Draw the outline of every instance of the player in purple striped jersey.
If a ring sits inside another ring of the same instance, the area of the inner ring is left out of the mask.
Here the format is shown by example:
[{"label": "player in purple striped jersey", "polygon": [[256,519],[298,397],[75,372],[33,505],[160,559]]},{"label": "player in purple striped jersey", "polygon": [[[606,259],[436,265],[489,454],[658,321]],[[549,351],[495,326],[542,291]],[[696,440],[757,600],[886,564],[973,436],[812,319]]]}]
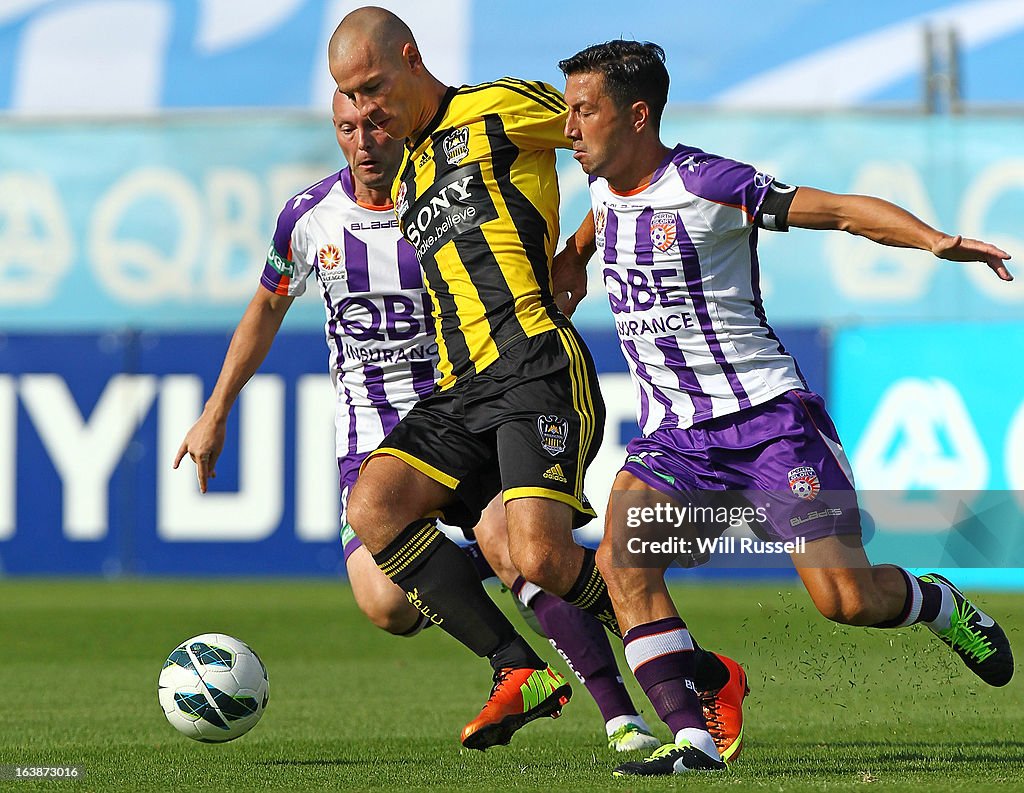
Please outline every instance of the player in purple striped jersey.
[{"label": "player in purple striped jersey", "polygon": [[[1013,672],[1012,654],[1004,632],[945,579],[935,574],[917,577],[893,565],[871,565],[864,553],[851,471],[821,397],[808,391],[798,368],[766,321],[758,282],[757,229],[785,231],[790,227],[843,230],[885,245],[923,249],[945,260],[983,263],[1008,282],[1007,253],[987,243],[941,233],[895,205],[873,197],[836,195],[806,187],[789,187],[747,165],[683,145],[670,148],[661,143],[659,126],[670,83],[661,48],[649,43],[614,41],[587,49],[559,63],[566,76],[567,128],[577,159],[591,179],[592,212],[572,241],[582,253],[595,248],[602,253],[604,279],[623,350],[637,390],[643,437],[631,443],[614,486],[620,505],[660,504],[669,496],[706,501],[710,492],[753,491],[768,506],[763,529],[775,540],[805,539],[807,549],[792,558],[815,605],[828,619],[847,624],[891,628],[923,622],[989,685],[1006,685]],[[654,775],[723,768],[692,685],[692,639],[665,587],[662,567],[623,566],[620,545],[625,523],[613,497],[598,561],[624,632],[627,661],[676,739],[644,762],[621,765],[616,774]],[[556,290],[570,292],[573,305],[585,294],[585,270],[557,272]]]},{"label": "player in purple striped jersey", "polygon": [[[411,636],[432,623],[379,568],[345,521],[346,500],[364,459],[419,399],[433,391],[437,354],[430,303],[412,247],[400,235],[390,199],[390,185],[403,154],[403,146],[362,119],[344,94],[334,93],[335,134],[350,166],[291,198],[281,213],[258,289],[234,334],[220,377],[202,415],[183,440],[174,467],[188,454],[196,463],[200,489],[205,493],[224,443],[226,417],[242,387],[261,365],[293,299],[304,293],[309,276],[315,273],[325,307],[329,366],[337,396],[336,441],[342,500],[342,538],[346,567],[357,605],[376,626],[399,636]],[[486,561],[481,561],[479,549],[471,557],[486,574],[495,574],[517,593],[517,602],[530,605],[544,634],[565,659],[594,698],[605,720],[609,746],[621,752],[657,746],[625,689],[602,625],[593,617],[521,580],[510,560],[504,514],[499,505],[487,511],[475,530]],[[450,515],[453,521],[473,527],[487,498],[481,503],[470,502]]]}]

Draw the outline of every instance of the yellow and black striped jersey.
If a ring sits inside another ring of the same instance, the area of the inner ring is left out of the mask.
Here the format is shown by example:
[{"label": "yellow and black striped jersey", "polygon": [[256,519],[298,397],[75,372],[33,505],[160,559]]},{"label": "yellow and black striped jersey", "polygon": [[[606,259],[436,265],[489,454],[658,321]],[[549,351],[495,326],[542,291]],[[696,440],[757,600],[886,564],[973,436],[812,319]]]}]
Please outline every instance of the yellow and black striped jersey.
[{"label": "yellow and black striped jersey", "polygon": [[394,185],[394,202],[403,233],[416,250],[433,303],[439,353],[440,389],[450,388],[458,378],[481,371],[496,360],[500,353],[518,341],[569,324],[553,304],[549,270],[558,236],[558,192],[554,149],[570,147],[564,131],[567,109],[561,94],[548,84],[505,78],[493,82],[449,89],[432,121],[416,140],[408,142],[406,155]]}]

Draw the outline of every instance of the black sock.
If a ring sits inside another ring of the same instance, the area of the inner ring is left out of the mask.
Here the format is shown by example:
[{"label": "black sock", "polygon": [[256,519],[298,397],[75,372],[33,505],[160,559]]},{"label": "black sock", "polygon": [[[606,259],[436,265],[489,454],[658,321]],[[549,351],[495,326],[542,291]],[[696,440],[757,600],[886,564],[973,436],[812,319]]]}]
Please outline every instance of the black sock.
[{"label": "black sock", "polygon": [[700,647],[690,633],[690,638],[693,645],[695,666],[693,681],[698,691],[715,691],[725,686],[730,676],[729,669],[715,654]]},{"label": "black sock", "polygon": [[428,627],[432,624],[430,619],[426,616],[420,613],[417,618],[410,627],[403,631],[395,633],[393,635],[406,638],[410,638],[419,634],[424,628]]},{"label": "black sock", "polygon": [[934,621],[938,618],[941,608],[943,599],[942,594],[942,589],[939,585],[922,581],[918,578],[916,578],[917,583],[921,591],[922,597],[922,603],[918,622],[930,623]]},{"label": "black sock", "polygon": [[921,622],[932,622],[937,619],[942,605],[942,588],[936,584],[923,581],[911,574],[903,568],[893,565],[903,574],[907,589],[904,603],[899,613],[892,618],[871,626],[877,628],[895,628],[908,626]]},{"label": "black sock", "polygon": [[589,548],[584,548],[584,557],[581,570],[575,582],[562,599],[597,618],[615,636],[622,638],[622,633],[617,621],[605,582],[596,565],[596,552]]},{"label": "black sock", "polygon": [[495,670],[506,667],[542,669],[546,666],[484,591],[473,563],[457,545],[449,540],[427,519],[409,525],[391,544],[373,557],[379,568],[407,593],[410,602],[427,618],[481,657],[487,656]]}]

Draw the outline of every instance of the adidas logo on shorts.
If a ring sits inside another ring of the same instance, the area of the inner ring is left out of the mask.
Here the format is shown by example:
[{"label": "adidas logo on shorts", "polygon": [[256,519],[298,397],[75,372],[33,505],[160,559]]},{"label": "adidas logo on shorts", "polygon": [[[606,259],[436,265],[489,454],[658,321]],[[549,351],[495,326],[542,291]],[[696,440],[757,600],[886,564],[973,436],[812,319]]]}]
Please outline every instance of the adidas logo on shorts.
[{"label": "adidas logo on shorts", "polygon": [[568,482],[559,463],[550,468],[543,474],[544,478],[556,481],[564,484]]}]

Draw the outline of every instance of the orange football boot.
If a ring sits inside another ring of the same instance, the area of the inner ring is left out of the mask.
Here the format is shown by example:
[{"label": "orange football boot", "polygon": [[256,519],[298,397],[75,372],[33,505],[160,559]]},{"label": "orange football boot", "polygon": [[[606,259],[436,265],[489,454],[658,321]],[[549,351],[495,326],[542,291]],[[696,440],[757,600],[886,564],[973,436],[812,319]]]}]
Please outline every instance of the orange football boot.
[{"label": "orange football boot", "polygon": [[551,668],[538,670],[527,668],[504,668],[495,673],[493,686],[488,700],[479,715],[462,729],[461,744],[470,749],[485,750],[491,746],[508,744],[514,733],[530,721],[547,716],[557,718],[572,695],[571,687],[560,674]]},{"label": "orange football boot", "polygon": [[729,671],[729,680],[719,689],[698,692],[708,729],[714,740],[722,760],[728,763],[734,761],[739,755],[742,749],[743,735],[743,724],[742,703],[749,690],[746,673],[740,665],[732,659],[716,653],[715,655],[723,662]]}]

